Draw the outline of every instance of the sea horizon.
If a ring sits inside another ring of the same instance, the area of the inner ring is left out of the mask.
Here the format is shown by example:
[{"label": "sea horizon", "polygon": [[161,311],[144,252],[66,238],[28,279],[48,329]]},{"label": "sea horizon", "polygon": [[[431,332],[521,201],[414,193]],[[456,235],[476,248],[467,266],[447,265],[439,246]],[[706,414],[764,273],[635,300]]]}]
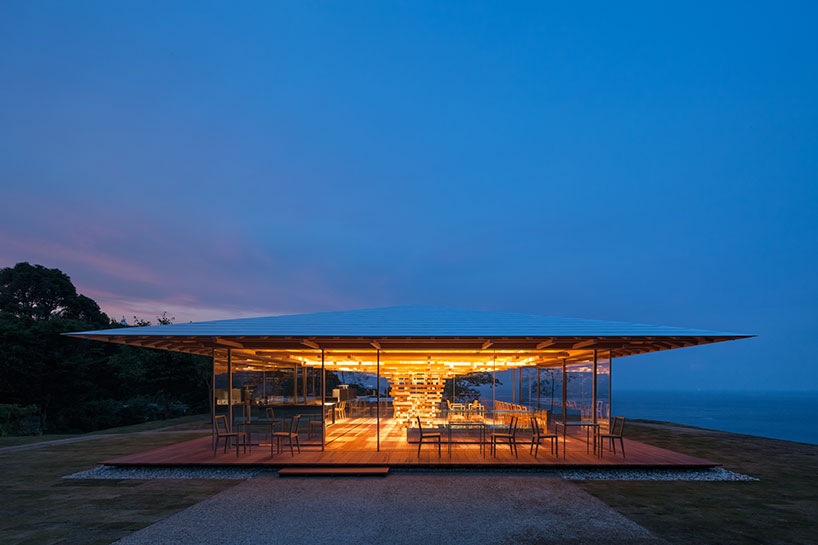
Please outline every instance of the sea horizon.
[{"label": "sea horizon", "polygon": [[613,413],[626,418],[665,421],[702,428],[818,445],[818,427],[811,425],[811,411],[818,402],[818,391],[784,391],[702,390],[694,391],[672,390],[613,390]]}]

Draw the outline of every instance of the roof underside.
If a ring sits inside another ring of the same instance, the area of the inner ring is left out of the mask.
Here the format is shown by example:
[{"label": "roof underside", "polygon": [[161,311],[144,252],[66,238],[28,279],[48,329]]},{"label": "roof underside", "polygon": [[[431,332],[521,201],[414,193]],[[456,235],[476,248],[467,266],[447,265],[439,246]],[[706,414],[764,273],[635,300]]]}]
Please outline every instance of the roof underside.
[{"label": "roof underside", "polygon": [[749,337],[750,335],[673,327],[523,314],[414,306],[408,306],[240,319],[79,332],[68,334],[77,337],[168,350],[210,355],[214,349],[232,348],[237,355],[280,357],[280,353],[307,353],[319,350],[364,354],[380,349],[384,358],[390,353],[422,351],[428,353],[444,351],[473,352],[483,358],[498,352],[540,354],[549,361],[559,358],[585,362],[595,349],[609,351],[612,357],[617,357]]}]

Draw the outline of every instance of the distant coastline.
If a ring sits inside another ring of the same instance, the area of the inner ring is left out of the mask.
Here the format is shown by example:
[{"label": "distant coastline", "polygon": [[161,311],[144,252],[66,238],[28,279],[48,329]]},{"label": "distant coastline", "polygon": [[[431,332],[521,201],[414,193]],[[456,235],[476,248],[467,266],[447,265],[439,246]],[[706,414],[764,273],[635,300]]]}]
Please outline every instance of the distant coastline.
[{"label": "distant coastline", "polygon": [[715,391],[693,392],[632,390],[628,391],[614,391],[613,412],[626,418],[658,420],[711,429],[813,444],[818,444],[818,426],[814,426],[814,412],[818,402],[818,392],[725,392]]}]

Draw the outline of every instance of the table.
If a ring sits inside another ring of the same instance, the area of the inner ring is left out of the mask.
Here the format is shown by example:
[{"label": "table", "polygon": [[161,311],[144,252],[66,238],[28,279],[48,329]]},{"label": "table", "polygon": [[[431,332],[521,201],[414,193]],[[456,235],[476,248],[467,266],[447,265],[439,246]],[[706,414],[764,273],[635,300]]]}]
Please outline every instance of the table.
[{"label": "table", "polygon": [[[563,456],[565,459],[566,453],[566,432],[568,427],[586,427],[586,453],[590,452],[590,441],[589,434],[592,428],[595,439],[599,429],[599,424],[594,422],[584,421],[574,421],[572,422],[555,422],[555,428],[557,431],[559,427],[562,427],[563,433]],[[596,441],[594,441],[594,453],[596,453],[596,447],[597,449]]]},{"label": "table", "polygon": [[468,429],[477,428],[480,432],[480,450],[481,454],[485,455],[486,426],[485,422],[479,421],[450,421],[445,424],[448,432],[448,454],[451,458],[452,432],[452,428],[463,428]]}]

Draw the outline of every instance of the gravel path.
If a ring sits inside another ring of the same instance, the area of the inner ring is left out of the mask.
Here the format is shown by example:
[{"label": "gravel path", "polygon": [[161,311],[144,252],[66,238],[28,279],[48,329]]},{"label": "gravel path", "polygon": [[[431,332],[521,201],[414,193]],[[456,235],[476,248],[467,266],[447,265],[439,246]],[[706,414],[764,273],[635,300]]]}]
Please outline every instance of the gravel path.
[{"label": "gravel path", "polygon": [[171,545],[194,544],[244,545],[276,543],[321,545],[412,544],[562,544],[661,544],[665,542],[574,485],[560,478],[548,476],[503,474],[499,475],[461,474],[441,475],[393,474],[385,478],[280,478],[268,475],[260,475],[120,540],[121,545],[156,544]]},{"label": "gravel path", "polygon": [[[753,477],[721,468],[672,470],[668,469],[621,469],[609,468],[587,469],[543,469],[535,472],[511,469],[488,471],[461,470],[446,468],[438,471],[431,471],[427,469],[420,471],[411,471],[404,469],[393,469],[391,475],[406,473],[423,474],[459,474],[472,473],[485,475],[492,474],[529,474],[539,476],[560,477],[567,480],[639,480],[662,481],[758,481]],[[180,467],[117,467],[100,465],[90,470],[86,470],[62,477],[66,479],[102,479],[125,480],[176,479],[233,479],[242,480],[261,475],[275,475],[277,470],[227,467],[212,468]]]}]

